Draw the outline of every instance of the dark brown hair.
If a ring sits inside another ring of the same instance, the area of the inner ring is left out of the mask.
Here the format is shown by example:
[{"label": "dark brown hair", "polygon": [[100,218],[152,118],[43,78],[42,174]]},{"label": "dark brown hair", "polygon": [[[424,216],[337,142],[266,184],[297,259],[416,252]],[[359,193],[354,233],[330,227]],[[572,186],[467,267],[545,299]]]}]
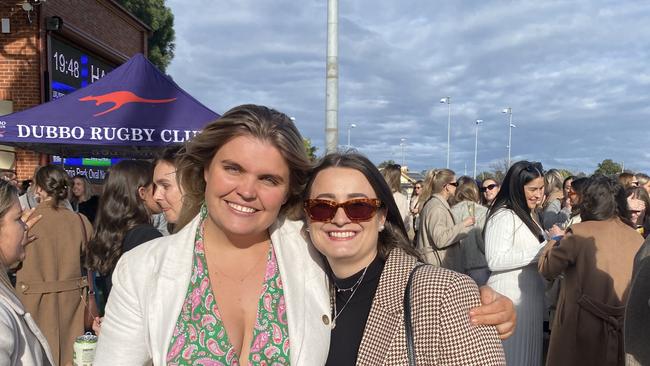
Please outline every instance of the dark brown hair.
[{"label": "dark brown hair", "polygon": [[150,162],[139,160],[124,160],[111,167],[99,203],[93,236],[88,244],[87,267],[105,275],[111,272],[122,254],[122,242],[127,232],[135,226],[150,223],[150,216],[145,204],[141,198],[138,191],[140,187],[147,187],[152,184],[153,166]]},{"label": "dark brown hair", "polygon": [[63,168],[57,165],[49,164],[38,169],[34,178],[34,183],[51,197],[53,201],[55,210],[60,203],[68,198],[69,193],[70,179],[69,177]]},{"label": "dark brown hair", "polygon": [[421,259],[420,256],[409,242],[405,226],[393,197],[393,193],[382,175],[372,162],[362,155],[354,152],[338,152],[326,155],[318,162],[311,175],[304,193],[303,199],[308,199],[315,178],[319,172],[328,168],[347,168],[357,170],[365,176],[381,202],[386,212],[386,220],[384,224],[384,229],[379,233],[378,244],[378,253],[382,258],[386,258],[392,249],[399,248],[415,258]]}]

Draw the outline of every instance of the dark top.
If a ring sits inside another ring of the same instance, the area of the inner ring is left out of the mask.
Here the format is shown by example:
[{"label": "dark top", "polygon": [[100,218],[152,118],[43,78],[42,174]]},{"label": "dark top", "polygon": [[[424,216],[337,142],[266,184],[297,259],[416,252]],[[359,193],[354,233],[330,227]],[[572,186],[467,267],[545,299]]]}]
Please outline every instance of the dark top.
[{"label": "dark top", "polygon": [[634,267],[634,277],[629,291],[629,295],[625,315],[624,334],[625,350],[629,354],[641,365],[650,365],[650,347],[648,347],[648,339],[650,339],[650,239],[646,239],[635,258]]},{"label": "dark top", "polygon": [[[154,227],[150,224],[141,224],[127,231],[122,243],[122,254],[132,249],[141,244],[162,236],[162,234]],[[98,289],[103,292],[103,298],[107,301],[109,295],[112,288],[112,271],[106,276],[97,277],[96,281]]]},{"label": "dark top", "polygon": [[95,225],[94,224],[95,219],[98,208],[99,198],[98,196],[92,196],[87,200],[78,204],[78,212],[81,213],[87,217],[91,224]]},{"label": "dark top", "polygon": [[[328,357],[326,365],[331,366],[338,366],[355,365],[367,320],[371,309],[373,299],[379,283],[380,277],[384,267],[385,261],[377,256],[369,266],[365,275],[352,298],[344,309],[345,304],[350,297],[352,291],[344,291],[338,292],[334,290],[336,294],[336,308],[339,313],[335,327],[332,331]],[[338,279],[331,276],[333,281],[338,288],[349,288],[355,285],[364,272],[362,270],[348,278]]]}]

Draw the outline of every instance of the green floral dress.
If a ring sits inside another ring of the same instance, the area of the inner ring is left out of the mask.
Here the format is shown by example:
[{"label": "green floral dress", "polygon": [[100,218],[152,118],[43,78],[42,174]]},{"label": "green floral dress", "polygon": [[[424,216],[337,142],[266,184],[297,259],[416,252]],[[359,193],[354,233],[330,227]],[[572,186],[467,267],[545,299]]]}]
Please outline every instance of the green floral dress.
[{"label": "green floral dress", "polygon": [[211,286],[203,246],[204,223],[207,215],[207,210],[204,205],[201,210],[201,220],[195,238],[193,266],[188,291],[173,333],[166,359],[169,365],[223,365],[234,366],[242,364],[259,365],[286,365],[290,364],[289,351],[289,338],[285,304],[282,283],[272,245],[268,255],[264,282],[258,305],[257,318],[253,333],[253,340],[247,362],[241,362],[237,353],[228,338]]}]

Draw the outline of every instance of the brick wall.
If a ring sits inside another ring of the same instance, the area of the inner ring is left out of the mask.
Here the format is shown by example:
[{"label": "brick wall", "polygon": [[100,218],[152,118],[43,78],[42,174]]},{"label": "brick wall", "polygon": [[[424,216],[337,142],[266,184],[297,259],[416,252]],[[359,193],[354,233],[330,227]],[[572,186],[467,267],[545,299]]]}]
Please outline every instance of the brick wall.
[{"label": "brick wall", "polygon": [[21,2],[13,0],[0,1],[0,18],[10,18],[11,34],[0,34],[0,100],[12,100],[15,112],[41,103],[40,87],[41,83],[40,72],[40,59],[37,15],[32,11],[32,25],[28,21],[27,14],[20,6]]},{"label": "brick wall", "polygon": [[130,16],[126,14],[110,0],[57,0],[55,1],[47,1],[43,6],[43,17],[58,16],[63,19],[63,28],[70,25],[83,31],[87,36],[111,47],[117,51],[129,57],[137,53],[146,53],[146,32]]},{"label": "brick wall", "polygon": [[41,154],[32,151],[21,149],[16,149],[16,171],[19,182],[26,179],[32,179],[33,174],[35,169],[41,162]]},{"label": "brick wall", "polygon": [[[0,18],[10,18],[11,33],[7,34],[0,33],[0,100],[12,100],[14,111],[20,111],[34,106],[42,102],[41,90],[43,85],[42,71],[46,69],[47,56],[46,33],[40,19],[50,16],[60,16],[63,20],[63,30],[57,33],[64,38],[72,37],[72,42],[97,53],[110,61],[117,63],[124,61],[115,56],[130,57],[137,53],[147,53],[146,42],[148,34],[144,26],[125,12],[111,0],[51,0],[35,6],[31,14],[32,24],[28,21],[27,13],[21,7],[24,0],[0,0]],[[28,150],[16,149],[16,168],[19,179],[30,179],[36,166],[47,162],[48,157]]]}]

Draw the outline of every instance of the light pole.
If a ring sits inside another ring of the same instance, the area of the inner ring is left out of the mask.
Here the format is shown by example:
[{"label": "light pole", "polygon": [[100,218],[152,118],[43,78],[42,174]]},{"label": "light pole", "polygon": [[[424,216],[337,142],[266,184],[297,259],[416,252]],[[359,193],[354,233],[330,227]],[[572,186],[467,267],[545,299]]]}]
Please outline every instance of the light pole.
[{"label": "light pole", "polygon": [[405,163],[404,145],[405,145],[406,138],[401,138],[400,141],[401,153],[402,157],[401,166],[403,167]]},{"label": "light pole", "polygon": [[508,164],[507,169],[509,169],[511,164],[511,142],[512,128],[516,127],[512,122],[512,109],[513,108],[509,107],[502,110],[502,113],[507,114],[508,114],[509,119],[508,121],[509,127],[508,146],[507,144],[508,154],[507,162]]},{"label": "light pole", "polygon": [[356,124],[352,123],[350,124],[349,125],[347,131],[347,148],[350,149],[351,147],[350,134],[351,136],[351,129],[356,128],[357,126]]},{"label": "light pole", "polygon": [[450,129],[451,123],[450,125],[451,117],[451,103],[450,98],[448,95],[447,97],[441,98],[440,103],[446,103],[448,106],[448,131],[447,152],[447,157],[446,168],[449,169],[450,163]]},{"label": "light pole", "polygon": [[327,42],[326,65],[326,115],[325,140],[326,152],[331,153],[336,151],[338,147],[338,80],[339,76],[338,61],[338,0],[327,0]]},{"label": "light pole", "polygon": [[478,118],[475,122],[475,142],[474,161],[474,165],[473,178],[476,179],[477,173],[477,155],[478,141],[478,137],[479,125],[484,121]]}]

